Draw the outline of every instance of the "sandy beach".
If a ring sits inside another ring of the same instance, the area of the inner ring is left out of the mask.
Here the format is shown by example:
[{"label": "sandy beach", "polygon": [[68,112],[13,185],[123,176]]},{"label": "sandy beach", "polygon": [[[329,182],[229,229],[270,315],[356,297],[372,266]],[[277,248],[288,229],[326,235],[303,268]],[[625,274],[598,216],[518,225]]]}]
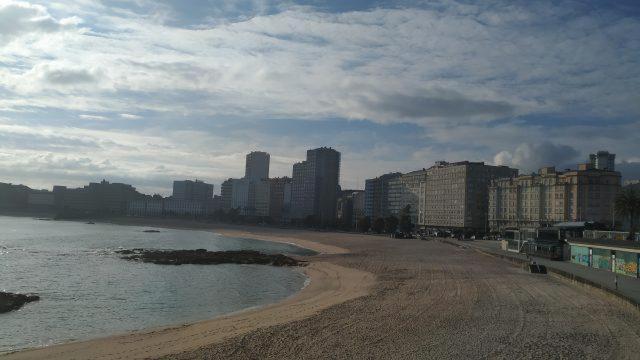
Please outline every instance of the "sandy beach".
[{"label": "sandy beach", "polygon": [[293,243],[319,251],[305,270],[311,279],[309,286],[283,302],[189,325],[68,344],[10,354],[7,359],[110,359],[149,358],[182,359],[330,359],[521,358],[637,358],[640,347],[640,312],[607,294],[554,277],[530,274],[503,260],[437,241],[422,241],[343,233],[331,233],[256,227],[213,226],[205,224],[173,223],[165,226],[207,229],[227,235]]}]

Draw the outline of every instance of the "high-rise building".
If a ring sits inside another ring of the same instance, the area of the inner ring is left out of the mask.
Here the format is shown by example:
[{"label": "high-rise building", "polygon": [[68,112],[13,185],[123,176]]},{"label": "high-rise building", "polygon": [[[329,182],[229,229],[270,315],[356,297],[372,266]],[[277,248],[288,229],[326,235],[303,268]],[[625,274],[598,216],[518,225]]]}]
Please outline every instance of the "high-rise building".
[{"label": "high-rise building", "polygon": [[270,183],[268,178],[270,154],[263,152],[255,151],[250,153],[246,156],[245,177],[241,179],[229,179],[222,184],[221,192],[222,200],[222,208],[225,212],[231,209],[237,209],[240,215],[263,217],[269,216],[270,190]]},{"label": "high-rise building", "polygon": [[221,185],[221,198],[222,196],[221,205],[221,209],[226,212],[232,209],[233,199],[233,181],[235,180],[230,178],[224,181]]},{"label": "high-rise building", "polygon": [[336,206],[339,188],[340,158],[340,153],[332,148],[321,147],[316,149],[308,150],[306,160],[293,165],[291,217],[295,219],[304,219],[312,215],[316,222],[323,224],[334,223],[336,219]]},{"label": "high-rise building", "polygon": [[246,155],[245,176],[244,178],[253,181],[257,181],[269,178],[269,172],[270,156],[267,152],[254,151]]},{"label": "high-rise building", "polygon": [[589,163],[594,169],[601,170],[615,171],[615,154],[612,154],[607,151],[599,151],[595,154],[589,154]]},{"label": "high-rise building", "polygon": [[253,181],[244,179],[240,180],[248,183],[248,197],[247,206],[242,214],[244,215],[260,217],[265,217],[269,216],[270,190],[270,184],[269,179],[264,179]]},{"label": "high-rise building", "polygon": [[562,172],[557,172],[554,167],[542,168],[537,174],[525,175],[513,178],[495,179],[489,187],[489,222],[491,231],[498,232],[508,228],[532,228],[547,227],[559,222],[572,221],[595,221],[610,225],[613,221],[613,205],[621,183],[621,176],[619,172],[595,169],[589,164],[580,164],[578,170],[569,170]]},{"label": "high-rise building", "polygon": [[313,178],[314,174],[311,167],[309,165],[308,160],[293,164],[292,176],[291,195],[291,211],[290,215],[291,219],[303,219],[314,214],[314,201],[315,184]]},{"label": "high-rise building", "polygon": [[426,171],[427,178],[422,187],[419,224],[428,227],[450,228],[464,230],[487,231],[489,185],[492,180],[500,178],[507,178],[517,176],[518,170],[503,166],[494,166],[486,165],[482,162],[471,162],[467,161],[452,163],[440,161]]},{"label": "high-rise building", "polygon": [[364,214],[364,191],[360,190],[344,190],[341,191],[337,201],[337,221],[340,226],[346,229],[352,229],[356,228],[357,222]]},{"label": "high-rise building", "polygon": [[290,193],[287,197],[286,193],[287,189],[290,192],[291,177],[281,177],[269,179],[270,187],[269,215],[273,221],[279,222],[283,221],[284,215],[288,210],[288,204],[284,202],[286,198],[290,199]]},{"label": "high-rise building", "polygon": [[292,182],[290,181],[284,184],[283,191],[283,200],[281,220],[282,222],[289,223],[291,220],[291,206]]},{"label": "high-rise building", "polygon": [[239,210],[240,215],[246,215],[250,210],[251,206],[249,203],[249,188],[250,182],[245,179],[230,179],[231,181],[232,196],[231,199],[231,208]]},{"label": "high-rise building", "polygon": [[405,207],[409,206],[411,220],[413,224],[419,224],[422,197],[421,196],[421,185],[427,180],[427,171],[424,169],[413,171],[394,178],[389,183],[388,208],[389,214],[399,218],[401,212]]},{"label": "high-rise building", "polygon": [[388,173],[372,179],[368,179],[365,181],[364,202],[364,215],[372,219],[388,217],[390,215],[389,208],[389,182],[401,176],[401,173]]},{"label": "high-rise building", "polygon": [[182,181],[173,181],[173,191],[172,196],[174,200],[189,201],[195,201],[208,202],[213,199],[214,186],[212,184],[208,184],[199,180],[191,181],[193,180],[186,180]]}]

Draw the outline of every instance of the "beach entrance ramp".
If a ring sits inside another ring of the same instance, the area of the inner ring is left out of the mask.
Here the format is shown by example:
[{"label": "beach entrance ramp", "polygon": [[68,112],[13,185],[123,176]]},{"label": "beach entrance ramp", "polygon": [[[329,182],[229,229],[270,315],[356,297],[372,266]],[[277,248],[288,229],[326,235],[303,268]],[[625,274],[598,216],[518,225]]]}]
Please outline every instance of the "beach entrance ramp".
[{"label": "beach entrance ramp", "polygon": [[536,274],[547,274],[547,269],[545,265],[534,264],[530,264],[529,267],[530,272]]}]

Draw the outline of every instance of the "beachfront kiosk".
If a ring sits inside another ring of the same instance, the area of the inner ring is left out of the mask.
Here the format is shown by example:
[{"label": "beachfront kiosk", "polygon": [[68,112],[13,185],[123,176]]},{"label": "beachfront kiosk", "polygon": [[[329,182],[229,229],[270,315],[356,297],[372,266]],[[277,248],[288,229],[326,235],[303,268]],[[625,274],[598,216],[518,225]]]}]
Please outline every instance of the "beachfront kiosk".
[{"label": "beachfront kiosk", "polygon": [[565,260],[569,258],[569,248],[564,239],[581,236],[586,227],[591,224],[584,222],[562,222],[550,227],[531,228],[509,229],[505,230],[501,238],[502,242],[502,249],[511,252],[524,253],[531,256],[540,257],[555,260]]},{"label": "beachfront kiosk", "polygon": [[575,238],[568,240],[571,248],[571,262],[577,264],[597,269],[612,271],[619,274],[638,278],[640,275],[639,271],[640,267],[640,242],[624,240],[615,240],[603,238],[594,239],[584,238]]}]

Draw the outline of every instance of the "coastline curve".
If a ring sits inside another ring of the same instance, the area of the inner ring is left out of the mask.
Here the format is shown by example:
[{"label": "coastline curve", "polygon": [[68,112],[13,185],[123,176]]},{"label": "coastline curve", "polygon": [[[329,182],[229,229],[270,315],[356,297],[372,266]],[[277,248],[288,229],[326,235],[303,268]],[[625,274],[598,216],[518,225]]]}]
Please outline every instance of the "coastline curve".
[{"label": "coastline curve", "polygon": [[[367,295],[375,282],[375,276],[371,273],[322,261],[312,261],[303,270],[310,282],[298,292],[279,302],[256,308],[251,308],[214,318],[184,325],[142,330],[137,332],[26,350],[0,355],[1,359],[60,359],[77,358],[110,359],[124,358],[133,359],[154,358],[183,352],[218,343],[231,338],[248,333],[254,330],[303,319],[334,305]],[[258,240],[287,243],[313,250],[321,254],[344,254],[350,251],[336,246],[326,245],[303,239],[262,235],[236,230],[222,229],[216,232],[225,236],[244,237]]]}]

